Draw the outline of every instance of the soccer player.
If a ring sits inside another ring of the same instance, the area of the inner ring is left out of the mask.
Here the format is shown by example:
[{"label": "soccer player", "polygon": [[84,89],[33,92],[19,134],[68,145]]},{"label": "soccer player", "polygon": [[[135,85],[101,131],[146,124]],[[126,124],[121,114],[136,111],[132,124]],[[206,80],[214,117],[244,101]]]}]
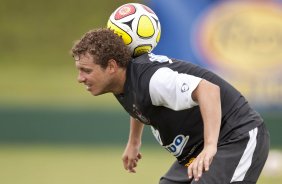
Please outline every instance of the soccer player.
[{"label": "soccer player", "polygon": [[73,47],[72,52],[78,72],[78,82],[83,83],[88,91],[95,96],[107,93],[113,93],[118,101],[130,115],[130,128],[129,139],[123,155],[123,167],[130,172],[134,172],[138,162],[141,158],[140,152],[142,131],[145,124],[151,126],[154,135],[161,145],[176,157],[176,161],[160,180],[160,184],[200,183],[198,184],[256,183],[266,161],[269,150],[269,134],[260,115],[252,109],[245,98],[237,90],[224,80],[212,72],[188,62],[181,61],[163,56],[155,55],[151,53],[142,55],[132,59],[131,54],[121,38],[108,29],[98,29],[87,32]]}]

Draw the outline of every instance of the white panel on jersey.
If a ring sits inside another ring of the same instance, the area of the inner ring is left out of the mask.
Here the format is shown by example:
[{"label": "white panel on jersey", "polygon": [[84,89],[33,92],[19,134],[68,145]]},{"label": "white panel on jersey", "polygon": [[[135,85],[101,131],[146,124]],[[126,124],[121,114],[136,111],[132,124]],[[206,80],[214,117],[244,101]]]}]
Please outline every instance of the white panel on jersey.
[{"label": "white panel on jersey", "polygon": [[194,106],[198,105],[192,98],[192,93],[202,79],[191,75],[179,73],[170,69],[170,68],[165,67],[159,69],[155,72],[151,78],[149,86],[149,90],[151,99],[153,105],[160,106],[164,106],[171,109],[176,110],[182,110],[190,108]]},{"label": "white panel on jersey", "polygon": [[257,136],[258,128],[256,128],[250,131],[249,132],[250,139],[249,140],[245,150],[238,164],[231,180],[231,182],[243,181],[244,177],[252,163],[252,158],[256,147],[257,141]]}]

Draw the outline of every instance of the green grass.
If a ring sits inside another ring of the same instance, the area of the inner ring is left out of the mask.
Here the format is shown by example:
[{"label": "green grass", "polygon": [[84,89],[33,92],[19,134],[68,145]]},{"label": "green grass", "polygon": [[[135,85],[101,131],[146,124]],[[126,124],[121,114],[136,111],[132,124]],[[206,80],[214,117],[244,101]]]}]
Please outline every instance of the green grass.
[{"label": "green grass", "polygon": [[[141,184],[145,184],[158,183],[159,177],[166,172],[167,169],[173,161],[173,157],[169,155],[166,151],[160,148],[144,147],[142,150],[143,158],[139,163],[136,174],[127,173],[123,168],[121,160],[121,155],[123,151],[123,147],[111,146],[75,146],[50,146],[36,145],[38,146],[16,145],[12,146],[6,145],[1,145],[0,150],[0,183],[11,184],[19,183],[24,184],[94,184],[92,183],[107,184],[111,183],[120,184],[130,183]],[[282,180],[282,176],[270,177],[262,175],[258,183],[261,184],[273,184],[278,183]]]},{"label": "green grass", "polygon": [[139,166],[136,174],[131,174],[124,171],[121,160],[121,155],[124,147],[95,147],[93,144],[93,147],[46,147],[42,146],[36,147],[23,146],[15,147],[8,147],[2,146],[0,150],[0,183],[11,184],[19,183],[24,184],[88,184],[92,183],[106,184],[113,183],[117,184],[132,183],[157,183],[158,179],[166,170],[172,160],[171,155],[164,154],[160,151],[160,156],[156,151],[148,149],[144,150],[144,157]]}]

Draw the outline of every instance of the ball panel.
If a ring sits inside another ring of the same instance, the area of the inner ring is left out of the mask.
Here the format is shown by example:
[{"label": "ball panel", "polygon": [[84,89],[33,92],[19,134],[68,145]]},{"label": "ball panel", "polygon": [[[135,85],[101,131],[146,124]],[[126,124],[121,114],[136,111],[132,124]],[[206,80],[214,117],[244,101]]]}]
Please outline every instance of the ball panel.
[{"label": "ball panel", "polygon": [[139,22],[137,28],[137,34],[141,37],[145,38],[149,38],[153,36],[155,32],[154,26],[151,20],[148,16],[144,15],[140,16]]},{"label": "ball panel", "polygon": [[161,31],[159,31],[157,36],[156,40],[157,44],[160,40],[161,35]]},{"label": "ball panel", "polygon": [[112,30],[115,32],[113,33],[115,33],[121,37],[122,37],[123,40],[126,45],[129,45],[132,41],[132,37],[125,31],[119,27],[117,26],[109,20],[107,24],[107,27]]},{"label": "ball panel", "polygon": [[138,56],[142,55],[142,54],[150,52],[152,50],[152,46],[150,45],[139,45],[141,46],[137,46],[134,50],[133,56],[135,57]]},{"label": "ball panel", "polygon": [[146,6],[142,5],[142,6],[146,11],[150,13],[155,14],[153,11],[153,10]]},{"label": "ball panel", "polygon": [[136,9],[134,5],[130,4],[125,4],[127,5],[124,5],[118,9],[114,17],[115,20],[119,20],[130,15],[134,14],[136,11]]}]

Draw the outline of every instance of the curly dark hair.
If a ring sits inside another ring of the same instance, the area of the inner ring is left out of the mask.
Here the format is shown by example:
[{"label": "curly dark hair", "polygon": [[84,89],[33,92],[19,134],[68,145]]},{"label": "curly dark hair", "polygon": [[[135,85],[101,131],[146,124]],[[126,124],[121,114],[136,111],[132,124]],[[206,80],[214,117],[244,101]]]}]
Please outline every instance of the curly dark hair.
[{"label": "curly dark hair", "polygon": [[103,68],[107,68],[109,59],[114,59],[120,67],[125,68],[130,60],[132,59],[130,50],[124,43],[121,37],[120,37],[111,30],[107,28],[98,28],[100,29],[95,29],[85,33],[83,37],[75,43],[71,51],[72,56],[77,60],[80,56],[80,55],[88,53],[94,58],[95,63],[99,65]]}]

